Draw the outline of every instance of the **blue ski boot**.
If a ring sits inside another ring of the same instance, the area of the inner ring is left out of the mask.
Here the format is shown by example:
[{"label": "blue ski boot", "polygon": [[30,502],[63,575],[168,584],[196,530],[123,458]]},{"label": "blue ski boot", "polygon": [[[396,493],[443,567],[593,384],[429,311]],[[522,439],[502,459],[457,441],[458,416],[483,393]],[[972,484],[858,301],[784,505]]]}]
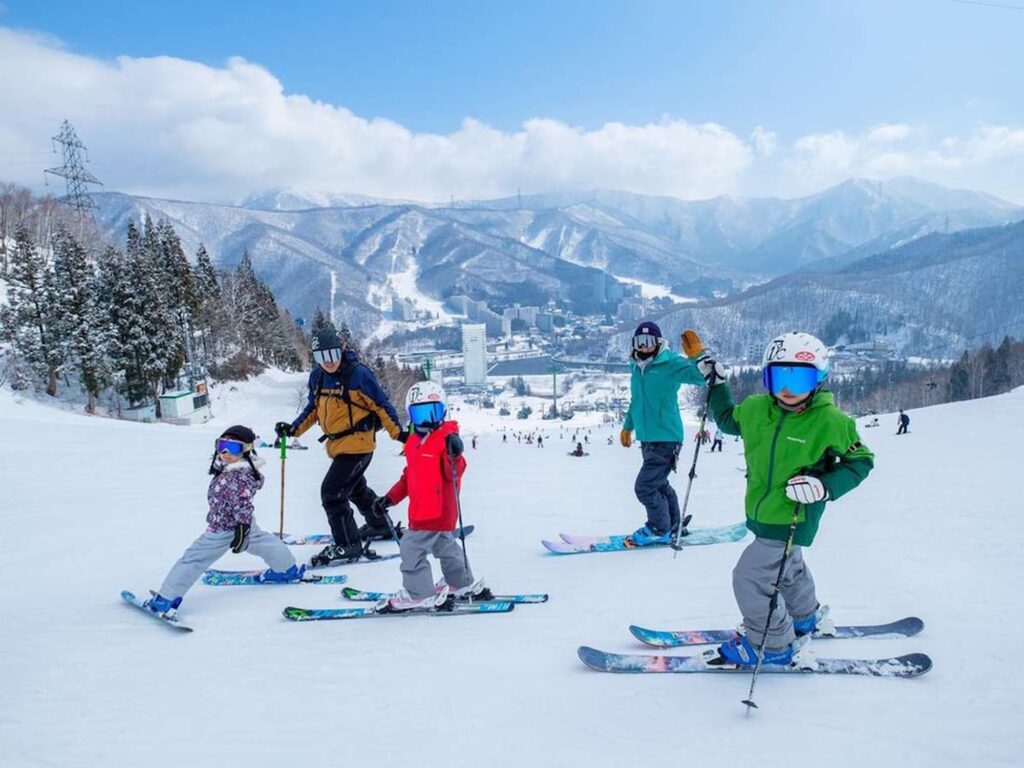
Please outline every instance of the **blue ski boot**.
[{"label": "blue ski boot", "polygon": [[292,583],[302,581],[305,573],[306,566],[293,564],[290,568],[282,572],[275,571],[269,569],[256,577],[256,580],[263,583]]},{"label": "blue ski boot", "polygon": [[[738,633],[735,639],[703,654],[702,658],[707,666],[720,666],[753,667],[757,665],[757,650],[749,641],[745,635]],[[774,650],[764,649],[762,665],[792,666],[804,669],[813,669],[816,664],[812,653],[807,647],[810,637],[804,636],[782,649]]]},{"label": "blue ski boot", "polygon": [[827,637],[835,635],[835,625],[833,620],[828,616],[829,612],[829,606],[825,605],[819,605],[815,612],[809,616],[803,619],[793,621],[793,627],[797,636],[810,635],[816,635],[820,637]]},{"label": "blue ski boot", "polygon": [[646,524],[631,534],[630,538],[636,546],[648,546],[654,544],[668,544],[673,540],[670,532],[660,533]]},{"label": "blue ski boot", "polygon": [[151,591],[152,597],[143,603],[144,607],[156,614],[162,615],[166,618],[174,618],[178,608],[182,601],[182,597],[177,597],[173,599],[169,599],[162,596],[155,592]]}]

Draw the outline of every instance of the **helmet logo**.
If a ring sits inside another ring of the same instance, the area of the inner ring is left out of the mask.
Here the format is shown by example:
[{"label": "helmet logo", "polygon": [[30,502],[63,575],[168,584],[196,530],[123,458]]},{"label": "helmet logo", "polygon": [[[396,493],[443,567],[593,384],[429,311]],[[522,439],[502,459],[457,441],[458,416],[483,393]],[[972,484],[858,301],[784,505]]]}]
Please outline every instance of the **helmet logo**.
[{"label": "helmet logo", "polygon": [[781,339],[774,339],[771,343],[765,354],[765,361],[770,362],[781,359],[785,356],[785,342]]},{"label": "helmet logo", "polygon": [[440,399],[439,395],[435,392],[431,392],[427,397],[426,400],[429,401],[439,401]]},{"label": "helmet logo", "polygon": [[812,352],[804,350],[796,353],[795,356],[796,359],[803,362],[813,362],[816,358]]},{"label": "helmet logo", "polygon": [[319,339],[315,336],[314,336],[311,341],[311,349],[315,350],[320,348],[319,347]]}]

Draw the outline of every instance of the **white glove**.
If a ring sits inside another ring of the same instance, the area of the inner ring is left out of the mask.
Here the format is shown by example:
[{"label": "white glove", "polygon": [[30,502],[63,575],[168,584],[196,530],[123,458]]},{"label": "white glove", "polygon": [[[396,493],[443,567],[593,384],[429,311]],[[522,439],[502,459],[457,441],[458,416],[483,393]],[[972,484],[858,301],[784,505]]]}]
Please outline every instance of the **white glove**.
[{"label": "white glove", "polygon": [[726,376],[724,367],[713,358],[706,355],[696,361],[696,366],[705,379],[708,387],[712,387],[719,383],[726,382]]},{"label": "white glove", "polygon": [[827,490],[821,481],[816,477],[804,475],[798,475],[788,481],[785,492],[789,499],[802,504],[810,504],[825,500],[827,496]]}]

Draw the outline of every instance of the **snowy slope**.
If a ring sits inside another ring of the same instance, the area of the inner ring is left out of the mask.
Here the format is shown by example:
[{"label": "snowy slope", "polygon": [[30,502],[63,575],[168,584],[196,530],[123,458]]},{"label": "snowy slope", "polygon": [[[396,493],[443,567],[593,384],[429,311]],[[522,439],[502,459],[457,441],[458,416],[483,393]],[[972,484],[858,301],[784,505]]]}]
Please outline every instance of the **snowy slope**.
[{"label": "snowy slope", "polygon": [[[179,636],[120,602],[118,590],[156,587],[174,560],[203,528],[208,453],[219,428],[242,420],[267,435],[273,422],[296,414],[301,377],[276,374],[214,392],[217,421],[197,428],[139,425],[77,415],[0,393],[0,464],[3,474],[0,600],[5,618],[0,669],[0,764],[7,766],[274,766],[317,763],[442,766],[615,766],[636,764],[787,765],[801,761],[832,766],[1019,765],[1024,741],[1015,713],[1024,682],[1018,652],[1023,623],[1018,585],[1024,526],[1013,484],[1017,469],[1016,437],[1024,430],[1024,392],[913,412],[912,435],[896,438],[892,415],[861,435],[877,454],[877,470],[860,489],[831,507],[807,560],[837,620],[855,622],[921,615],[928,626],[917,639],[821,642],[819,655],[876,656],[922,650],[934,657],[935,670],[919,680],[764,677],[758,684],[759,711],[743,719],[746,676],[607,676],[584,669],[574,653],[581,642],[610,650],[640,650],[626,630],[632,622],[658,627],[731,626],[736,620],[729,573],[744,544],[688,549],[676,559],[666,550],[560,558],[544,554],[538,540],[564,533],[629,531],[643,520],[631,490],[640,451],[605,445],[613,429],[593,427],[587,459],[568,458],[569,437],[549,426],[546,449],[502,442],[491,413],[456,413],[481,440],[471,449],[463,499],[466,522],[477,524],[468,555],[497,591],[550,591],[551,601],[503,616],[395,619],[356,623],[292,624],[279,617],[282,606],[341,606],[335,587],[193,588],[181,612],[197,631]],[[718,525],[741,519],[741,446],[729,440],[724,454],[701,454],[690,507],[697,524]],[[311,451],[290,453],[287,468],[287,529],[296,533],[326,530],[317,490],[328,461],[310,437]],[[398,565],[392,562],[347,568],[351,584],[372,589],[398,587]],[[401,469],[395,445],[386,440],[367,474],[374,489],[383,493]],[[257,517],[266,528],[276,528],[279,462],[269,455],[267,486],[257,499]],[[254,567],[254,557],[226,555],[220,567]],[[510,418],[508,428],[540,427]]]}]

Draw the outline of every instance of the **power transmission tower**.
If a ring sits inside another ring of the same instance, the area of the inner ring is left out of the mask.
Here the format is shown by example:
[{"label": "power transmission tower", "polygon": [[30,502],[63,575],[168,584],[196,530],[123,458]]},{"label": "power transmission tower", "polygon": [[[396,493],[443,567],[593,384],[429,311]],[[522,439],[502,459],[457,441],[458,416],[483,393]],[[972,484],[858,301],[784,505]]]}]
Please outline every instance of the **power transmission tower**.
[{"label": "power transmission tower", "polygon": [[57,152],[56,143],[62,146],[63,166],[47,169],[43,173],[63,177],[66,181],[67,195],[61,200],[77,211],[80,217],[86,216],[97,206],[89,196],[86,184],[103,184],[83,166],[83,154],[88,161],[86,147],[80,140],[69,121],[65,119],[57,136],[51,138],[54,143],[53,151]]}]

